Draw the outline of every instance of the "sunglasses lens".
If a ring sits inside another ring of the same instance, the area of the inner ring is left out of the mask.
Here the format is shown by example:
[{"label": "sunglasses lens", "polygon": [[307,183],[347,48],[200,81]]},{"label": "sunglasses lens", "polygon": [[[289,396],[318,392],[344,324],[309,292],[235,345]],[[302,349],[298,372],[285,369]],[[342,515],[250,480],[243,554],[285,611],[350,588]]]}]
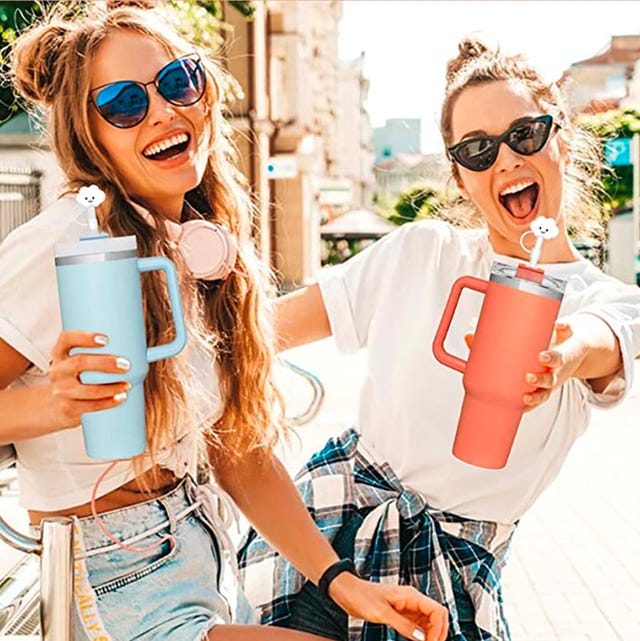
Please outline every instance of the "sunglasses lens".
[{"label": "sunglasses lens", "polygon": [[165,99],[173,104],[180,106],[186,106],[194,104],[202,98],[205,89],[206,79],[203,67],[197,59],[186,58],[175,61],[166,66],[159,76],[157,85],[158,90]]},{"label": "sunglasses lens", "polygon": [[148,105],[147,95],[143,87],[132,82],[127,81],[113,83],[100,90],[95,97],[95,104],[101,115],[110,123],[117,127],[126,128],[139,124],[145,117]]},{"label": "sunglasses lens", "polygon": [[551,122],[550,118],[533,120],[512,130],[508,138],[507,143],[514,151],[523,155],[530,155],[540,151],[545,144],[549,135]]},{"label": "sunglasses lens", "polygon": [[461,165],[473,171],[482,171],[490,167],[495,160],[497,146],[493,140],[486,138],[476,138],[464,143],[457,148],[455,158]]}]

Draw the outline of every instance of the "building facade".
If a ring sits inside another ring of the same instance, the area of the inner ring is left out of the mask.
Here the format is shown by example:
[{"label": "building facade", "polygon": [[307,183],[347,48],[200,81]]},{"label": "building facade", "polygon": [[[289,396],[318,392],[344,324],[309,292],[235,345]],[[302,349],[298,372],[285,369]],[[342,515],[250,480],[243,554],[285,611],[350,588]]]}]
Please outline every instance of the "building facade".
[{"label": "building facade", "polygon": [[395,199],[404,191],[418,184],[427,184],[434,187],[443,188],[450,175],[449,165],[444,154],[416,154],[400,153],[394,157],[378,163],[374,166],[375,186],[375,192],[378,198],[384,200]]},{"label": "building facade", "polygon": [[399,154],[419,154],[421,150],[421,120],[409,118],[395,118],[391,119],[387,119],[384,126],[374,128],[375,163],[377,164],[395,157]]},{"label": "building facade", "polygon": [[640,105],[637,100],[640,89],[637,71],[640,58],[640,35],[614,35],[604,51],[590,58],[574,63],[563,75],[561,82],[565,87],[569,105],[573,110],[598,109],[600,105],[612,108]]},{"label": "building facade", "polygon": [[339,176],[344,179],[346,186],[350,191],[349,207],[354,208],[365,208],[371,205],[374,185],[373,171],[374,157],[373,132],[366,104],[369,88],[369,81],[364,74],[365,57],[363,52],[359,57],[351,61],[341,62],[339,84],[338,138],[340,143],[338,170]]}]

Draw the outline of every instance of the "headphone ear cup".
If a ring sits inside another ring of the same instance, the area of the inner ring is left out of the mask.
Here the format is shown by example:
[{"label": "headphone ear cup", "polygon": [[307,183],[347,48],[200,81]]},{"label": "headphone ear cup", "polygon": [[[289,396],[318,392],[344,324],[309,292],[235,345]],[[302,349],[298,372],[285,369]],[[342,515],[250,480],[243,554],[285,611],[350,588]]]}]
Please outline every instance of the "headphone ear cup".
[{"label": "headphone ear cup", "polygon": [[225,279],[231,271],[237,259],[237,244],[232,234],[222,226],[214,224],[208,221],[199,219],[200,220],[192,220],[177,226],[180,233],[178,244],[181,253],[188,269],[194,277],[206,280],[212,280]]}]

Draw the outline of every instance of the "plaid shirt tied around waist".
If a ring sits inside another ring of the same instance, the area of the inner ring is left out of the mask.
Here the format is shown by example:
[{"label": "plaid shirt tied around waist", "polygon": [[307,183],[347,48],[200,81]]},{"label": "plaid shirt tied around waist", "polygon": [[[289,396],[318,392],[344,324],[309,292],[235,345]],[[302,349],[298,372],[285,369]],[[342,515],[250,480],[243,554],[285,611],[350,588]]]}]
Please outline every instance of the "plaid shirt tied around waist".
[{"label": "plaid shirt tied around waist", "polygon": [[[360,575],[375,582],[411,585],[448,608],[450,615],[450,641],[509,641],[510,637],[503,610],[500,575],[515,526],[470,520],[429,507],[419,493],[403,486],[387,463],[376,462],[366,451],[357,432],[351,428],[338,438],[330,439],[322,450],[312,457],[295,479],[297,488],[312,516],[326,538],[331,542],[342,526],[359,510],[368,511],[356,534],[353,561]],[[249,600],[260,611],[263,625],[287,625],[292,604],[307,579],[251,529],[245,537],[238,553],[241,579]],[[367,635],[368,623],[349,617],[349,639],[365,641],[396,639],[396,633],[389,629],[386,637]],[[473,632],[469,634],[469,625],[460,623],[461,602],[470,598],[475,612],[471,615]]]}]

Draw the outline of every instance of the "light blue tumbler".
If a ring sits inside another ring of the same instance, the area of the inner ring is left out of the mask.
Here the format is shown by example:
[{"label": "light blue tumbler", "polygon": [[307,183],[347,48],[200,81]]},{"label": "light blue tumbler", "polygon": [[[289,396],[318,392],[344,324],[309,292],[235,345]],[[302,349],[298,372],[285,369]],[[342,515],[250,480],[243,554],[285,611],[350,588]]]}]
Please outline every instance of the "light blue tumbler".
[{"label": "light blue tumbler", "polygon": [[[131,368],[123,374],[109,374],[93,371],[85,371],[79,376],[82,382],[88,384],[111,383],[126,380],[131,384],[126,401],[115,408],[83,414],[81,420],[86,452],[89,457],[102,460],[128,459],[145,451],[147,446],[144,393],[144,385],[149,363],[174,356],[182,350],[186,343],[186,332],[176,271],[172,262],[164,257],[138,258],[136,236],[110,238],[107,234],[96,234],[84,237],[77,243],[55,245],[55,261],[63,330],[89,331],[105,334],[110,339],[106,347],[73,349],[73,353],[107,353],[127,358]],[[140,273],[160,269],[166,274],[176,336],[171,342],[148,348],[143,311]]]}]

